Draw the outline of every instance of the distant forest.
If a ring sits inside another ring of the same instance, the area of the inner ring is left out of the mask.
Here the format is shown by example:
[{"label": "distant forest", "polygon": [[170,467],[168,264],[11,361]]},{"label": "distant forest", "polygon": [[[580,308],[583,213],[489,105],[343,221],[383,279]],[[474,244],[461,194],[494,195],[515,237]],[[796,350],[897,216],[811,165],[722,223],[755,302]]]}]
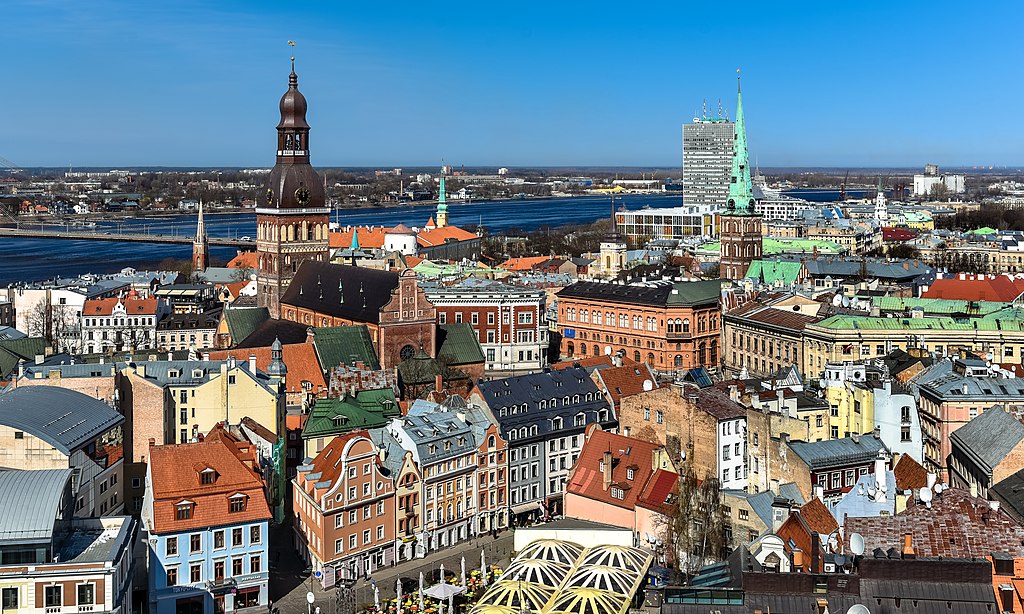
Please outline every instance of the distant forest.
[{"label": "distant forest", "polygon": [[961,211],[952,216],[943,216],[935,219],[936,228],[968,230],[972,230],[985,227],[989,227],[1001,230],[1024,230],[1024,209],[1009,208],[999,205],[982,205],[980,209],[973,211]]}]

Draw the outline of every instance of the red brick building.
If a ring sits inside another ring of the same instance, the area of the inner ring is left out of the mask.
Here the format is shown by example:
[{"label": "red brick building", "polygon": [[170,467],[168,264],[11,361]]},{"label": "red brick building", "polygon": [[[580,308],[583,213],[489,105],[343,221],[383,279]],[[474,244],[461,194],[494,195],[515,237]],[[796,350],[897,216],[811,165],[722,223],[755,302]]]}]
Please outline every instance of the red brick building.
[{"label": "red brick building", "polygon": [[419,287],[415,273],[408,269],[400,273],[321,262],[307,261],[300,267],[281,301],[281,318],[313,327],[321,327],[366,324],[383,368],[391,368],[412,357],[421,347],[430,357],[437,357],[437,311]]},{"label": "red brick building", "polygon": [[565,358],[587,358],[595,355],[620,353],[636,362],[646,362],[655,370],[663,372],[681,371],[696,367],[715,367],[720,363],[719,340],[721,330],[720,301],[720,281],[659,281],[626,284],[591,282],[577,282],[558,292],[558,330],[561,336],[560,355]]},{"label": "red brick building", "polygon": [[375,570],[394,563],[396,532],[395,488],[392,477],[386,474],[376,448],[366,431],[357,431],[334,438],[311,463],[299,466],[297,475],[292,482],[295,540],[296,546],[316,572],[322,571],[325,585],[330,585],[333,578],[340,580],[368,576]]}]

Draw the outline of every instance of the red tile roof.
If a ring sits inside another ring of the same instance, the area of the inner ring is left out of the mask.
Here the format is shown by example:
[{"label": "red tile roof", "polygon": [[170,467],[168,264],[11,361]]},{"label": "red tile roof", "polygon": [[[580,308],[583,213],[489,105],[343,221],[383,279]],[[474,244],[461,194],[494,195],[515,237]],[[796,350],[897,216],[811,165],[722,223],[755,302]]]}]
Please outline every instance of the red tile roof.
[{"label": "red tile roof", "polygon": [[637,501],[637,506],[649,509],[665,514],[670,514],[673,507],[668,501],[669,496],[678,488],[679,477],[676,473],[662,469],[657,469],[642,491]]},{"label": "red tile roof", "polygon": [[357,227],[342,231],[332,231],[329,235],[329,243],[331,248],[338,248],[343,249],[351,247],[353,230],[357,233],[359,245],[360,249],[373,249],[382,248],[384,244],[384,235],[390,229],[382,228]]},{"label": "red tile roof", "polygon": [[924,467],[908,454],[903,454],[897,462],[893,469],[897,490],[901,491],[909,489],[917,490],[923,487],[927,486],[927,480],[928,472]]},{"label": "red tile roof", "polygon": [[938,298],[954,300],[1010,302],[1024,292],[1024,278],[1011,277],[1006,275],[993,276],[989,275],[965,275],[963,279],[959,277],[935,280],[926,292],[922,293],[922,298]]},{"label": "red tile roof", "polygon": [[[568,360],[551,364],[550,367],[555,370],[561,370],[578,366],[588,369],[603,367],[614,367],[612,357],[607,355],[603,355],[586,358]],[[623,366],[639,364],[625,356],[621,358]]]},{"label": "red tile roof", "polygon": [[[659,445],[593,428],[585,442],[566,486],[566,492],[590,499],[632,510],[654,472],[652,457]],[[608,489],[604,489],[604,477],[600,469],[604,455],[609,450],[612,456],[611,483]],[[623,499],[612,498],[612,486],[623,489]],[[630,468],[633,475],[629,480]]]},{"label": "red tile roof", "polygon": [[647,363],[600,369],[593,372],[598,384],[610,398],[614,406],[618,407],[619,402],[621,398],[635,395],[644,392],[645,382],[651,382],[652,389],[659,387],[656,376]]},{"label": "red tile roof", "polygon": [[[298,393],[303,391],[302,381],[310,382],[314,393],[326,388],[327,382],[316,353],[314,345],[310,343],[298,343],[296,344],[283,344],[282,349],[282,359],[288,371],[285,381],[287,393]],[[210,351],[211,360],[226,360],[229,355],[240,361],[247,361],[250,355],[255,355],[257,368],[265,372],[271,360],[271,348],[267,347],[243,348]]]},{"label": "red tile roof", "polygon": [[226,264],[228,268],[256,269],[258,265],[257,253],[253,251],[248,251],[246,252],[240,252]]},{"label": "red tile roof", "polygon": [[114,307],[119,303],[123,303],[127,315],[156,315],[158,307],[158,302],[156,298],[142,299],[136,299],[128,298],[122,299],[116,298],[96,299],[89,299],[84,303],[82,316],[107,316],[112,315]]},{"label": "red tile roof", "polygon": [[513,271],[527,271],[531,270],[538,264],[546,261],[550,258],[546,256],[539,256],[535,257],[521,257],[509,259],[499,264],[497,268]]},{"label": "red tile roof", "polygon": [[863,535],[867,554],[876,548],[887,550],[891,548],[901,549],[904,534],[911,533],[916,556],[960,558],[983,558],[995,552],[1007,553],[1015,558],[1024,557],[1024,528],[1002,510],[992,510],[987,499],[973,497],[962,489],[948,489],[935,496],[931,508],[917,504],[894,516],[863,517],[859,518],[848,517],[845,522],[844,535],[846,540],[855,532]]},{"label": "red tile roof", "polygon": [[446,226],[444,227],[420,231],[417,237],[418,244],[422,247],[429,247],[439,245],[453,241],[459,242],[477,239],[477,235],[473,233],[455,226]]},{"label": "red tile roof", "polygon": [[[153,500],[152,530],[158,534],[267,520],[272,517],[263,491],[264,485],[259,473],[253,468],[257,466],[255,447],[219,429],[215,429],[200,443],[155,446],[151,447],[149,468],[152,478]],[[237,494],[245,495],[247,499],[244,511],[231,513],[229,509],[229,498]],[[177,520],[177,504],[186,501],[194,503],[190,519]],[[212,484],[202,484],[200,476],[205,469],[212,469],[217,477]]]},{"label": "red tile roof", "polygon": [[835,518],[824,503],[819,499],[815,497],[801,507],[799,511],[805,522],[810,529],[822,535],[826,536],[839,528],[839,526]]}]

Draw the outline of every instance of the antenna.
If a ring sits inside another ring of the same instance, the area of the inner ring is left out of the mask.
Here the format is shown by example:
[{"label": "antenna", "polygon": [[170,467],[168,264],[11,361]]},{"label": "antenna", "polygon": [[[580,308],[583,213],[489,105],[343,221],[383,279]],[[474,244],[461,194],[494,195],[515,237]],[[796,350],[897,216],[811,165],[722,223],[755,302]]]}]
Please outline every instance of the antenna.
[{"label": "antenna", "polygon": [[707,108],[706,97],[703,101],[702,112],[702,119],[707,119]]},{"label": "antenna", "polygon": [[865,544],[863,536],[855,531],[850,537],[850,548],[852,553],[856,556],[863,555],[865,548]]}]

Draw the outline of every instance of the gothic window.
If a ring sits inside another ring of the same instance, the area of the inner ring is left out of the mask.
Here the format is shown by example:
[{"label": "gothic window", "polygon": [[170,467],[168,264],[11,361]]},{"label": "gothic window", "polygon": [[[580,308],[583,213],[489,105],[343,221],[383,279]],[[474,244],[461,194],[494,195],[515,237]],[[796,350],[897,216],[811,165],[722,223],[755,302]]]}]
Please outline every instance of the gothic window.
[{"label": "gothic window", "polygon": [[[685,333],[689,333],[690,329],[690,321],[688,318],[684,319],[683,318],[682,328],[682,332]],[[677,326],[678,324],[678,319],[677,321]]]},{"label": "gothic window", "polygon": [[415,348],[411,345],[407,345],[402,347],[400,351],[400,359],[403,361],[411,359],[415,354]]},{"label": "gothic window", "polygon": [[683,357],[680,355],[676,355],[674,358],[674,366],[677,367],[682,367],[683,365]]},{"label": "gothic window", "polygon": [[641,362],[641,355],[640,351],[636,350],[638,351],[634,351],[633,357],[634,361],[638,363]]}]

